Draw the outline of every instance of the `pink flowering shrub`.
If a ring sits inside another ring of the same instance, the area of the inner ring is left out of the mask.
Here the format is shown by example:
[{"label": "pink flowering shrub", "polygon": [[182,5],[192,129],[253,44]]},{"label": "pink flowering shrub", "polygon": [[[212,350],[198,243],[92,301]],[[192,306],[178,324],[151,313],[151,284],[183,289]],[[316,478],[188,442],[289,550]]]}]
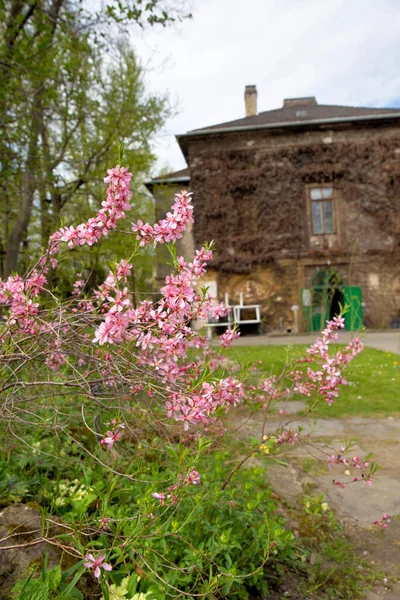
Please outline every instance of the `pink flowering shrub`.
[{"label": "pink flowering shrub", "polygon": [[[213,303],[204,291],[200,292],[201,279],[214,254],[209,246],[197,249],[191,262],[173,255],[174,269],[166,278],[158,300],[134,302],[127,282],[135,263],[129,257],[114,264],[102,285],[90,296],[85,296],[85,279],[78,273],[69,301],[60,302],[48,283],[49,270],[55,267],[60,244],[66,244],[70,248],[95,244],[116,229],[130,207],[130,172],[118,166],[108,171],[106,199],[96,216],[77,226],[65,226],[51,236],[46,253],[24,277],[13,275],[0,283],[0,301],[3,311],[3,324],[0,331],[2,379],[2,419],[10,436],[23,442],[20,431],[29,428],[42,428],[44,435],[53,434],[61,443],[73,445],[84,460],[93,461],[109,469],[110,477],[125,478],[127,484],[143,485],[143,511],[135,517],[140,532],[134,540],[145,540],[150,521],[158,519],[149,508],[176,511],[180,502],[202,486],[202,473],[197,470],[198,456],[210,446],[205,436],[226,431],[221,417],[227,410],[245,403],[262,410],[266,419],[275,402],[296,393],[310,400],[309,413],[317,402],[335,403],[341,385],[346,385],[342,370],[363,348],[358,338],[334,354],[329,353],[329,344],[337,339],[337,331],[343,327],[343,317],[335,317],[308,351],[306,357],[293,363],[286,373],[289,383],[273,377],[248,384],[232,373],[228,373],[219,354],[209,346],[206,335],[190,326],[196,319],[225,318],[228,308]],[[79,531],[72,553],[99,580],[133,552],[131,544],[113,528],[120,519],[103,514],[96,528],[83,529],[89,542],[86,548]],[[145,470],[134,472],[120,470],[118,448],[120,444],[129,445],[135,453],[155,435],[160,441],[159,452],[171,452],[171,440],[179,436],[190,445],[197,443],[200,450],[192,456],[185,450],[182,455],[172,454],[173,467],[154,491],[152,475]],[[164,219],[153,225],[139,221],[130,226],[137,243],[135,252],[145,245],[172,244],[181,237],[187,225],[194,221],[191,195],[184,191],[176,196],[173,206]],[[278,446],[301,443],[301,433],[289,425],[279,427],[274,437]],[[329,456],[330,467],[339,462],[357,470],[362,461],[359,457],[345,458],[343,453]],[[225,349],[239,334],[234,331],[228,331],[220,336],[220,346]],[[222,487],[226,487],[244,460],[231,470]],[[267,437],[262,430],[258,447],[265,445]],[[84,438],[76,432],[80,426],[85,432]],[[112,549],[104,553],[103,543]],[[366,484],[374,473],[370,469]]]}]

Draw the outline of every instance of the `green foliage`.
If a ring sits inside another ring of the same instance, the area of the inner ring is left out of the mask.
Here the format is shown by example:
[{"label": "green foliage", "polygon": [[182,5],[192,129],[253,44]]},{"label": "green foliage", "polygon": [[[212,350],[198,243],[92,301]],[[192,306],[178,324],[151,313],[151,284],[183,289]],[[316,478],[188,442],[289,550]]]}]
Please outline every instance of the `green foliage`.
[{"label": "green foliage", "polygon": [[[302,507],[293,510],[292,516],[298,523],[300,537],[296,538],[279,515],[263,468],[256,466],[240,470],[223,490],[222,485],[241,456],[243,449],[226,439],[221,440],[219,451],[212,439],[202,437],[197,441],[181,441],[166,445],[158,436],[146,436],[132,446],[132,440],[122,439],[118,446],[118,456],[114,458],[113,469],[127,472],[133,479],[129,480],[116,476],[100,463],[79,460],[80,446],[60,435],[58,448],[54,438],[31,430],[23,438],[35,451],[30,453],[11,441],[7,456],[4,450],[0,453],[2,480],[9,481],[12,474],[20,492],[18,501],[39,503],[51,514],[58,516],[76,530],[76,535],[65,537],[74,541],[77,554],[76,570],[63,573],[61,583],[59,569],[37,572],[16,586],[18,600],[79,597],[76,585],[83,572],[81,557],[87,552],[104,551],[114,570],[106,575],[111,589],[102,583],[103,600],[118,598],[126,600],[167,600],[168,593],[203,594],[205,598],[232,598],[267,597],[290,572],[296,574],[298,586],[307,598],[357,599],[362,579],[371,582],[376,575],[354,555],[354,550],[344,537],[342,528],[323,496],[304,495]],[[202,475],[202,485],[192,485],[181,493],[177,504],[162,506],[149,493],[162,491],[175,482],[175,471],[185,473],[194,466]],[[1,504],[15,500],[15,490],[2,483]],[[101,451],[96,441],[85,438],[85,442],[94,453]],[[87,531],[85,547],[78,542],[81,530]],[[144,488],[140,480],[151,480],[154,485]],[[84,430],[76,433],[78,441],[83,441]],[[124,539],[124,551],[119,548],[118,539]],[[105,516],[107,520],[105,530],[100,523]],[[65,536],[58,535],[60,543]]]},{"label": "green foliage", "polygon": [[[116,588],[125,590],[127,576],[134,577],[129,582],[129,593],[136,600],[135,594],[146,594],[146,600],[167,598],[164,592],[176,588],[186,593],[247,598],[251,590],[266,594],[268,586],[263,568],[273,560],[287,560],[293,555],[294,535],[285,528],[283,519],[274,514],[275,508],[263,469],[256,467],[243,470],[223,491],[221,487],[232,468],[230,450],[215,451],[210,439],[200,438],[197,444],[171,443],[163,453],[159,438],[142,440],[133,453],[129,443],[121,441],[118,448],[120,453],[115,469],[124,469],[137,479],[151,479],[155,483],[145,492],[142,484],[115,476],[99,463],[91,463],[90,468],[76,461],[76,445],[60,438],[62,448],[57,449],[53,439],[26,433],[26,441],[37,453],[27,454],[24,449],[12,448],[8,457],[2,451],[0,464],[4,481],[8,481],[12,472],[20,493],[18,500],[24,502],[37,501],[52,514],[62,518],[80,530],[83,526],[94,533],[87,538],[85,551],[76,543],[77,552],[103,550],[114,567],[109,576]],[[159,492],[175,482],[176,464],[180,473],[188,472],[194,465],[202,475],[202,483],[183,490],[177,503],[167,508],[151,497],[150,492]],[[45,578],[31,580],[38,594],[51,589],[57,574],[49,571]],[[15,499],[15,493],[5,483],[2,488],[2,503]],[[116,541],[122,537],[125,541],[125,549],[122,554]],[[99,525],[103,516],[109,519],[105,530]],[[50,454],[54,458],[46,460],[43,453]],[[142,577],[134,579],[138,571]]]},{"label": "green foliage", "polygon": [[[133,218],[138,205],[142,216],[147,217],[152,208],[147,197],[139,188],[154,161],[151,142],[170,113],[166,98],[146,93],[144,74],[127,36],[117,29],[111,36],[105,19],[83,9],[79,2],[41,0],[32,4],[27,1],[15,3],[7,1],[0,3],[0,19],[4,26],[0,29],[0,73],[2,80],[0,95],[1,128],[0,149],[2,195],[0,201],[0,248],[6,255],[5,264],[0,264],[0,277],[18,268],[24,269],[40,256],[50,234],[60,226],[62,218],[69,224],[77,224],[98,210],[104,198],[103,178],[107,167],[118,159],[117,145],[122,144],[124,148],[124,159],[134,174]],[[122,248],[129,251],[125,235],[121,234],[103,242],[91,258],[86,251],[75,251],[68,262],[63,255],[59,270],[52,278],[68,294],[71,290],[72,268],[85,269],[92,286],[97,284],[107,272],[107,260],[121,257]],[[132,285],[136,291],[151,274],[151,255],[147,252],[137,266]],[[156,1],[148,3],[134,2],[142,16],[132,20],[150,21],[163,3]],[[104,39],[99,43],[99,32],[104,34]]]},{"label": "green foliage", "polygon": [[50,570],[47,567],[47,555],[46,555],[42,571],[40,578],[34,578],[35,571],[33,571],[27,579],[17,582],[12,590],[15,600],[82,600],[84,595],[75,587],[82,574],[82,567],[72,580],[68,582],[67,581],[80,564],[76,565],[71,569],[63,573],[59,565]]}]

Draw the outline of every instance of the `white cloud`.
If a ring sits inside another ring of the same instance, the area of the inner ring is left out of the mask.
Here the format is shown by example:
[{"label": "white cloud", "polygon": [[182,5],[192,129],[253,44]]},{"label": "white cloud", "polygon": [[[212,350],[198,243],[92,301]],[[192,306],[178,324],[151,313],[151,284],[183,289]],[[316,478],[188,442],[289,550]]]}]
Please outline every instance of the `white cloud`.
[{"label": "white cloud", "polygon": [[400,12],[397,0],[236,0],[193,0],[193,19],[173,28],[145,32],[133,42],[144,62],[156,63],[146,76],[149,89],[170,93],[171,101],[179,106],[180,113],[170,120],[156,145],[159,167],[166,163],[173,169],[183,168],[185,163],[173,134],[243,117],[245,84],[256,84],[258,91],[258,109],[262,111],[280,107],[284,97],[315,95],[320,103],[368,106],[389,106],[400,98]]}]

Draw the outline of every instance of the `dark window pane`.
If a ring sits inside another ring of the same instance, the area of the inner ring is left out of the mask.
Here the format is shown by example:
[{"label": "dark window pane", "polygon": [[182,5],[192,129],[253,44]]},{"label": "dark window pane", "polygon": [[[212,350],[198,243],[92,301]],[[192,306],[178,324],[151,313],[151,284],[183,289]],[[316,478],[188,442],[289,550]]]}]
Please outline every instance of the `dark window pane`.
[{"label": "dark window pane", "polygon": [[333,209],[332,202],[330,201],[325,201],[324,203],[323,201],[324,219],[325,233],[334,233],[334,226]]},{"label": "dark window pane", "polygon": [[323,233],[322,218],[322,211],[321,202],[312,202],[312,219],[313,233],[315,234],[319,234]]}]

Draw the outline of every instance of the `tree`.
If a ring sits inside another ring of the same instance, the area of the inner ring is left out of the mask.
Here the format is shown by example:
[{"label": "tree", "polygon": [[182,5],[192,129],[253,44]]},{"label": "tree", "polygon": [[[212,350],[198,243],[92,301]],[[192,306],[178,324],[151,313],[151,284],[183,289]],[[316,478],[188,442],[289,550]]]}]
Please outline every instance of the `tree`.
[{"label": "tree", "polygon": [[58,224],[68,204],[73,203],[75,207],[85,198],[87,202],[96,202],[99,178],[118,141],[124,143],[128,160],[138,178],[148,170],[152,160],[150,141],[168,114],[166,99],[145,95],[142,71],[125,36],[117,28],[114,40],[106,39],[111,30],[110,21],[124,22],[131,20],[142,26],[148,23],[167,23],[175,18],[174,13],[168,15],[162,2],[154,1],[142,5],[141,0],[132,5],[112,4],[102,13],[86,13],[79,3],[70,3],[65,0],[37,0],[0,3],[0,16],[4,25],[0,38],[0,71],[3,83],[0,96],[1,129],[0,146],[1,176],[1,204],[0,273],[4,276],[21,267],[21,247],[27,255],[32,253],[32,242],[28,233],[36,224],[31,220],[34,214],[40,221],[40,234],[33,242],[45,246],[49,234]]}]

